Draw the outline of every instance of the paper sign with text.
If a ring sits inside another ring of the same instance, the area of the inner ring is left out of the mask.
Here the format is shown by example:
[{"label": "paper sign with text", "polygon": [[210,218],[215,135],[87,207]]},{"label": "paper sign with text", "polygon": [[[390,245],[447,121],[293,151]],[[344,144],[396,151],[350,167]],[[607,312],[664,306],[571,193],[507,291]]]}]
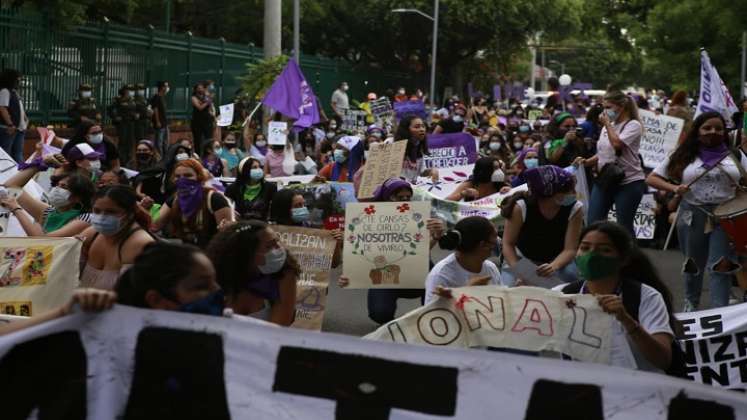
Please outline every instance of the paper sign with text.
[{"label": "paper sign with text", "polygon": [[377,202],[375,203],[349,203],[346,208],[346,215],[343,258],[343,272],[350,280],[350,288],[401,288],[416,289],[423,288],[429,265],[429,232],[426,227],[426,222],[430,215],[430,202]]},{"label": "paper sign with text", "polygon": [[429,135],[427,139],[428,151],[428,155],[424,157],[424,163],[426,168],[449,168],[457,166],[463,166],[475,163],[478,157],[477,149],[475,139],[471,134],[462,132],[463,133],[439,134],[435,134]]},{"label": "paper sign with text", "polygon": [[577,360],[600,363],[608,363],[610,359],[612,317],[601,310],[595,297],[590,295],[566,295],[560,292],[534,287],[479,286],[452,289],[453,299],[439,299],[386,324],[365,338],[388,341],[427,344],[439,346],[507,348],[530,351],[553,351],[568,355]]},{"label": "paper sign with text", "polygon": [[285,145],[287,140],[288,127],[288,123],[283,121],[273,121],[269,123],[268,132],[268,143],[271,145]]},{"label": "paper sign with text", "polygon": [[0,244],[0,313],[11,315],[32,316],[54,308],[67,302],[78,283],[79,271],[79,260],[82,242],[74,238],[30,238],[4,237]]},{"label": "paper sign with text", "polygon": [[358,198],[364,199],[373,197],[376,188],[389,178],[395,177],[399,177],[402,171],[403,160],[407,142],[405,141],[397,141],[393,143],[377,143],[371,144],[368,158],[364,167],[358,192]]},{"label": "paper sign with text", "polygon": [[639,110],[639,115],[643,124],[643,134],[641,138],[640,149],[640,154],[643,159],[644,166],[652,169],[656,167],[670,155],[672,151],[676,148],[678,140],[684,126],[684,120],[670,116],[660,115],[650,111],[644,110]]},{"label": "paper sign with text", "polygon": [[276,225],[272,228],[279,233],[281,243],[300,265],[301,271],[297,283],[295,319],[291,327],[320,331],[322,326],[326,304],[327,290],[329,282],[329,274],[336,243],[330,231],[289,226]]},{"label": "paper sign with text", "polygon": [[225,105],[221,105],[219,108],[220,112],[218,117],[217,126],[222,127],[230,126],[234,118],[234,103]]},{"label": "paper sign with text", "polygon": [[[644,239],[648,240],[653,239],[656,226],[656,215],[655,213],[656,203],[652,193],[647,193],[643,195],[634,217],[634,228],[637,239]],[[608,214],[608,220],[617,221],[616,214],[616,208],[614,205]]]}]

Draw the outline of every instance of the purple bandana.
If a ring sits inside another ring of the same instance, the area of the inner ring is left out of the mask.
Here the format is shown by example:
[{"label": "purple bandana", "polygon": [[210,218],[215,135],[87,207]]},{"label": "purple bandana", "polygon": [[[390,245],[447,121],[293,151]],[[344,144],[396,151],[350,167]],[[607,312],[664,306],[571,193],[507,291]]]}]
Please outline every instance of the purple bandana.
[{"label": "purple bandana", "polygon": [[566,190],[573,182],[573,176],[561,168],[553,165],[545,165],[539,167],[527,170],[523,173],[527,183],[531,194],[537,197],[550,197],[560,191]]},{"label": "purple bandana", "polygon": [[703,165],[706,169],[710,169],[716,166],[729,152],[729,151],[725,143],[722,142],[720,145],[713,147],[707,147],[700,145],[698,152],[698,156],[703,161]]},{"label": "purple bandana", "polygon": [[374,193],[373,201],[388,201],[393,193],[400,189],[404,188],[408,188],[412,193],[412,188],[409,183],[399,178],[390,178],[380,185],[376,189]]},{"label": "purple bandana", "polygon": [[181,213],[187,218],[191,218],[200,209],[203,198],[203,189],[202,184],[200,181],[188,179],[183,177],[176,180],[177,196]]}]

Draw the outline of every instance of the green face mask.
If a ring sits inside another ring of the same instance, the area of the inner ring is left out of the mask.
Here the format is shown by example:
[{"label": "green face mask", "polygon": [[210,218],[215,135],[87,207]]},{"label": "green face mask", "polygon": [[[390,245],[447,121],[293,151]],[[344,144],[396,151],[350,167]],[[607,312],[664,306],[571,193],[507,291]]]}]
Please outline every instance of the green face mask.
[{"label": "green face mask", "polygon": [[613,257],[601,255],[594,252],[588,252],[588,253],[575,257],[575,261],[579,275],[583,280],[592,281],[608,277],[618,272],[620,267],[620,261],[618,257]]}]

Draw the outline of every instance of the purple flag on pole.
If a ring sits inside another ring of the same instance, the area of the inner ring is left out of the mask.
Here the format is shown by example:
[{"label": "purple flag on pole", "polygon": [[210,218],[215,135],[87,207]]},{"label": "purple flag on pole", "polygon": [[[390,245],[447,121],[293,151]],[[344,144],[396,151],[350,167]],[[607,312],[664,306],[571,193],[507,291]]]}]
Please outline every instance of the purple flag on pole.
[{"label": "purple flag on pole", "polygon": [[320,118],[317,105],[317,100],[311,88],[306,81],[298,65],[294,59],[290,59],[284,69],[276,79],[263,98],[262,103],[272,108],[287,117],[295,119],[294,129],[298,130],[309,127],[314,124],[319,122]]}]

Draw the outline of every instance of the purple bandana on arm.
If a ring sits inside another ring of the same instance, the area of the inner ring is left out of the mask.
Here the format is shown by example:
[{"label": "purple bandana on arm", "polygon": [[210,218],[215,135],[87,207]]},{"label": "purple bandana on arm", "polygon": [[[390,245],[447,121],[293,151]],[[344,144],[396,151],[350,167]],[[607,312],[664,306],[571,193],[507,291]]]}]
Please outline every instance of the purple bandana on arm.
[{"label": "purple bandana on arm", "polygon": [[183,178],[179,178],[176,182],[178,203],[182,214],[189,219],[200,209],[203,198],[203,189],[202,184],[200,181]]},{"label": "purple bandana on arm", "polygon": [[725,143],[721,143],[720,145],[713,147],[706,147],[702,145],[699,147],[698,154],[703,163],[703,167],[710,169],[716,166],[725,156],[729,154],[729,151]]}]

